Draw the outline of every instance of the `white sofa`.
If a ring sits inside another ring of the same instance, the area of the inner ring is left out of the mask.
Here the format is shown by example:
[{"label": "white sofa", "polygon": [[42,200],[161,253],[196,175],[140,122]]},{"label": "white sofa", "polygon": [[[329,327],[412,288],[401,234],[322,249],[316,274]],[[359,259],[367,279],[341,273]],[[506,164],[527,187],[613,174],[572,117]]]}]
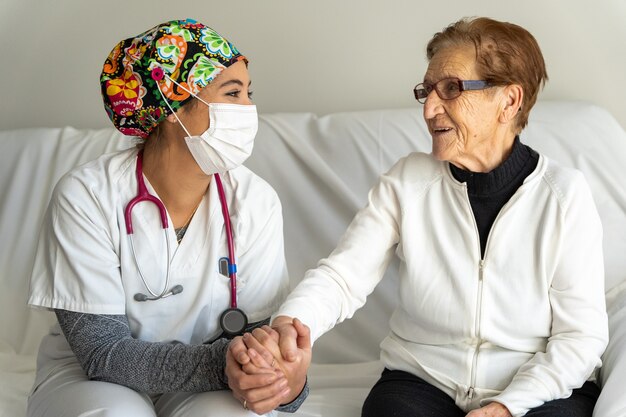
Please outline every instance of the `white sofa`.
[{"label": "white sofa", "polygon": [[[321,117],[305,113],[262,114],[254,153],[247,165],[273,185],[283,202],[287,258],[294,285],[318,259],[329,253],[358,208],[364,204],[367,192],[378,176],[400,157],[414,150],[429,151],[430,139],[421,115],[421,108],[333,114]],[[34,375],[37,346],[53,319],[53,314],[29,309],[26,304],[29,277],[39,226],[53,186],[61,175],[74,166],[106,152],[131,146],[131,142],[112,129],[94,130],[67,129],[26,129],[0,132],[0,417],[24,417],[25,403]],[[532,113],[529,125],[522,135],[523,141],[542,153],[583,171],[591,185],[604,225],[607,307],[609,312],[611,338],[601,373],[602,393],[595,412],[596,417],[626,417],[626,397],[623,386],[626,375],[626,182],[622,179],[626,160],[626,133],[609,113],[593,105],[577,102],[539,102]],[[397,268],[392,265],[383,281],[352,320],[341,324],[318,340],[314,347],[314,363],[310,372],[311,394],[297,416],[359,417],[361,403],[382,369],[378,359],[378,344],[387,332],[386,323],[397,297]]]}]

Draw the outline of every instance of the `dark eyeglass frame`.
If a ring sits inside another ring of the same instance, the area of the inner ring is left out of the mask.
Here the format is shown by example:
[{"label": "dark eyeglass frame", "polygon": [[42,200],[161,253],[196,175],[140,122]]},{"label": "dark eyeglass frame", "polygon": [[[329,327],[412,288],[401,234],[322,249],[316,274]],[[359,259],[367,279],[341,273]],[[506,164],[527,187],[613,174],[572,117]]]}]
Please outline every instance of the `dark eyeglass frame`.
[{"label": "dark eyeglass frame", "polygon": [[[484,80],[462,80],[455,77],[449,77],[440,80],[434,83],[425,82],[417,84],[414,88],[414,95],[416,100],[424,105],[429,94],[434,90],[440,99],[445,100],[452,100],[459,97],[463,91],[482,90],[495,86],[494,85]],[[458,93],[451,97],[448,93],[444,95],[438,86],[443,81],[456,81],[458,88]]]}]

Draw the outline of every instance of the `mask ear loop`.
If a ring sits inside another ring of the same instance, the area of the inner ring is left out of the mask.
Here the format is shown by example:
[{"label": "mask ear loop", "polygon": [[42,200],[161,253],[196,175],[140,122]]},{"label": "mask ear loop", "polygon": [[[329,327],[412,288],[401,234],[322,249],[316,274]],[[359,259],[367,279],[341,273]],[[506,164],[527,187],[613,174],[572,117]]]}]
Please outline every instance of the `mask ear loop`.
[{"label": "mask ear loop", "polygon": [[[160,83],[163,79],[165,77],[172,82],[187,92],[195,98],[199,99],[196,95],[175,81],[165,74],[162,68],[157,66],[152,71],[151,75],[153,79],[157,84],[157,88],[163,100],[171,112],[177,120],[187,135],[187,137],[193,137],[188,130],[184,125],[174,110],[169,103],[167,98],[165,96],[160,87]],[[201,98],[200,100],[204,102]]]},{"label": "mask ear loop", "polygon": [[165,78],[166,78],[173,83],[188,93],[193,97],[209,107],[209,103],[208,103],[195,94],[185,87],[180,84],[176,81],[171,78],[165,73],[161,67],[157,66],[152,71],[151,75],[153,79],[157,84],[157,88],[163,100],[167,106],[179,123],[189,138],[193,136],[190,133],[184,125],[173,109],[162,91],[160,87],[160,82]]}]

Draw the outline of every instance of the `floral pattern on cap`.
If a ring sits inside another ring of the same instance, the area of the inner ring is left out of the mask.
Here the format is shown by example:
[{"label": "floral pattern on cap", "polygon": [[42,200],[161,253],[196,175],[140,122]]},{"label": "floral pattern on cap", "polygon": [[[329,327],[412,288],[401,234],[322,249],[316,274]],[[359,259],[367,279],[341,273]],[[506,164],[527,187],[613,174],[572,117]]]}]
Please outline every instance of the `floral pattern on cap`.
[{"label": "floral pattern on cap", "polygon": [[147,138],[152,130],[171,113],[170,107],[176,111],[202,89],[212,82],[221,71],[236,62],[247,59],[232,44],[212,29],[191,19],[170,21],[159,25],[137,36],[123,40],[115,46],[105,61],[100,79],[102,95],[106,112],[116,128],[126,135]]}]

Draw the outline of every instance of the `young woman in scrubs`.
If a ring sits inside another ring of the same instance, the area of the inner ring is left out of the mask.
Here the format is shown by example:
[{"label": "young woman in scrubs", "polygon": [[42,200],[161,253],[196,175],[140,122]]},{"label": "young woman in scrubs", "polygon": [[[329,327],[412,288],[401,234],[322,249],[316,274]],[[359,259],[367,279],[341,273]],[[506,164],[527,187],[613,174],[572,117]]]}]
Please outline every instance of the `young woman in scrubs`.
[{"label": "young woman in scrubs", "polygon": [[[231,335],[220,326],[220,316],[232,306],[231,296],[247,317],[246,332],[263,325],[284,299],[289,282],[284,256],[281,206],[274,189],[242,165],[251,152],[258,121],[255,107],[252,103],[247,61],[232,44],[210,28],[192,20],[166,22],[117,44],[106,60],[100,77],[105,108],[115,127],[127,136],[143,138],[140,145],[119,153],[104,155],[67,173],[56,186],[43,225],[31,283],[29,305],[54,310],[58,321],[41,343],[36,380],[28,404],[28,416],[255,416],[244,399],[231,396],[224,372],[226,352]],[[283,372],[257,357],[255,364],[266,369],[252,377],[267,383],[260,394],[275,400],[293,398]],[[229,256],[226,225],[216,173],[220,177],[236,250],[237,288],[233,295],[229,274],[235,266],[221,259]],[[157,202],[141,202],[129,208],[129,202],[137,196],[142,182]],[[296,400],[278,409],[294,412],[306,395],[305,388]],[[162,217],[157,207],[160,201],[165,209]]]}]

